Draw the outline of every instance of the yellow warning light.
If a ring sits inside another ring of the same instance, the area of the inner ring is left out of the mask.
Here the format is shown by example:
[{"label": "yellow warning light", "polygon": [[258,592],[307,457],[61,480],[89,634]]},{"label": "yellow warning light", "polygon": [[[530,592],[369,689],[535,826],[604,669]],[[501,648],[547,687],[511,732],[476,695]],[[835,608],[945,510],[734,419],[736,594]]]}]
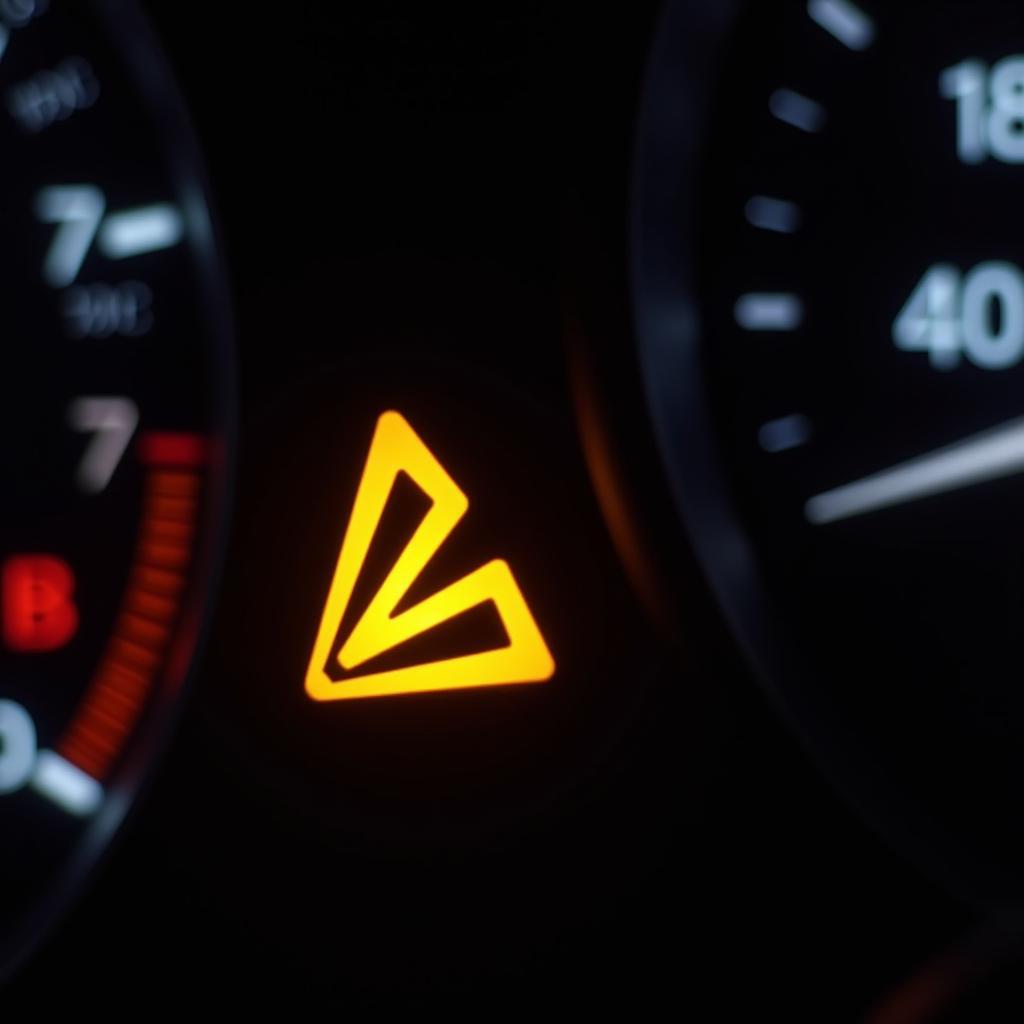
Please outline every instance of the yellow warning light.
[{"label": "yellow warning light", "polygon": [[[388,410],[378,420],[308,666],[305,683],[307,695],[319,701],[544,681],[553,675],[555,663],[506,561],[495,559],[397,615],[396,608],[469,508],[469,500],[401,414]],[[334,680],[325,672],[330,653],[398,474],[404,471],[432,501],[430,507],[337,654],[337,662],[347,672],[487,601],[493,602],[508,637],[508,645],[487,651]]]}]

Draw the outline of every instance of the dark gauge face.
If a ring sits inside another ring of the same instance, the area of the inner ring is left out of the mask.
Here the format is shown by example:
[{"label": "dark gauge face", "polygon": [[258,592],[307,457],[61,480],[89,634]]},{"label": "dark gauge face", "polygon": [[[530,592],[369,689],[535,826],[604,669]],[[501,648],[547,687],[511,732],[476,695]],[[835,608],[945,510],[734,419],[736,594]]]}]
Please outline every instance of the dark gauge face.
[{"label": "dark gauge face", "polygon": [[224,298],[198,166],[169,82],[138,13],[127,4],[1,0],[0,5],[0,147],[4,151],[0,265],[5,283],[0,455],[4,499],[0,519],[0,814],[0,976],[52,916],[120,821],[171,712],[192,655],[220,526],[226,415],[227,360]]},{"label": "dark gauge face", "polygon": [[1024,239],[1017,198],[1024,176],[1024,17],[1013,3],[815,1],[671,4],[652,69],[640,142],[636,199],[635,285],[643,357],[654,414],[683,514],[728,616],[760,672],[840,780],[875,821],[960,890],[991,903],[1017,899],[1024,876]]}]

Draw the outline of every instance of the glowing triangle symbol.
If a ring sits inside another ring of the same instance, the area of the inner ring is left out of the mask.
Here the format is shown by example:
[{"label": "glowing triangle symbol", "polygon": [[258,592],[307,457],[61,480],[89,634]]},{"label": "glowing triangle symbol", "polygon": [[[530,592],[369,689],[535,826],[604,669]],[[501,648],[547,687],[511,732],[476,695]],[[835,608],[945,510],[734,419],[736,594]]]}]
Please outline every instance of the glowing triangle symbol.
[{"label": "glowing triangle symbol", "polygon": [[[549,680],[555,670],[555,663],[507,562],[495,559],[399,613],[397,607],[469,508],[468,499],[400,413],[388,411],[377,422],[306,673],[305,688],[311,698],[321,701]],[[404,471],[432,502],[429,508],[339,650],[336,661],[348,673],[372,659],[484,603],[492,601],[508,637],[508,645],[482,652],[333,680],[326,672],[328,660],[398,474]]]}]

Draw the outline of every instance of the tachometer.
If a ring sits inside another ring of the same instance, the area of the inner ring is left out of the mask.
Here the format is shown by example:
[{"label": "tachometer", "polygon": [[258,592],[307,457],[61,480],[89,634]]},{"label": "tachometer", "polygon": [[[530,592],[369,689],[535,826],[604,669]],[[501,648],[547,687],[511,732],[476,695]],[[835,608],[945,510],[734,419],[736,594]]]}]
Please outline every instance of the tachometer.
[{"label": "tachometer", "polygon": [[0,5],[0,142],[4,151],[0,267],[5,283],[0,455],[4,499],[0,522],[0,801],[0,976],[8,969],[65,901],[121,820],[172,712],[196,643],[222,523],[230,387],[226,297],[194,144],[159,55],[135,7],[123,2],[60,3],[43,0],[1,0]]}]

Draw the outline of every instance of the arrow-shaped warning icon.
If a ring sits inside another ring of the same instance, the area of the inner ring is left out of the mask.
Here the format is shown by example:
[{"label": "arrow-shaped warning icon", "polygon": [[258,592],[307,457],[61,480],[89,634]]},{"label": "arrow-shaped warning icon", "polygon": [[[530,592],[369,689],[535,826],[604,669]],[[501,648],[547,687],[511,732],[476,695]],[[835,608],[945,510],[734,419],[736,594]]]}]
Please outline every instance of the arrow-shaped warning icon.
[{"label": "arrow-shaped warning icon", "polygon": [[[399,613],[395,613],[408,592],[470,507],[466,496],[400,413],[389,410],[378,419],[307,670],[305,688],[311,698],[322,701],[428,691],[544,681],[554,675],[555,663],[507,562],[495,559]],[[328,660],[398,476],[403,471],[431,500],[431,505],[337,653],[337,663],[350,675],[335,681],[326,672]],[[507,635],[508,644],[491,650],[359,675],[357,670],[372,659],[486,602],[492,602]]]}]

